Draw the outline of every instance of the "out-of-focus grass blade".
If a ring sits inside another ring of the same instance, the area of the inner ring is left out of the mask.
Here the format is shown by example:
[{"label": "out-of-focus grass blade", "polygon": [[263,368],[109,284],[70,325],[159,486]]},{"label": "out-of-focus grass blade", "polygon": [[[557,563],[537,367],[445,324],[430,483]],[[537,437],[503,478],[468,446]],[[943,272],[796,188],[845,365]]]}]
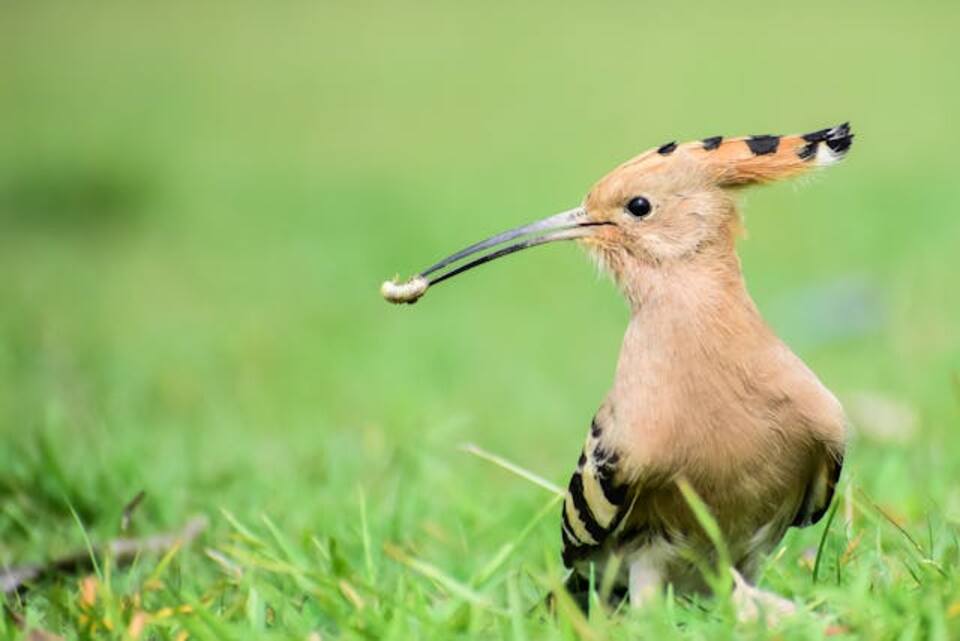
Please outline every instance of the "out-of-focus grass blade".
[{"label": "out-of-focus grass blade", "polygon": [[825,526],[821,535],[817,550],[812,576],[812,582],[817,583],[823,555],[827,538],[839,507],[840,501],[838,496],[834,501],[828,514]]},{"label": "out-of-focus grass blade", "polygon": [[882,519],[888,523],[908,542],[908,546],[914,553],[917,561],[921,566],[931,568],[944,578],[949,578],[950,576],[939,563],[929,556],[927,554],[917,540],[885,510],[870,497],[866,493],[863,489],[858,487],[857,492],[873,513],[879,515]]},{"label": "out-of-focus grass blade", "polygon": [[372,547],[367,514],[367,507],[365,494],[362,488],[359,491],[361,530],[361,534],[364,553],[365,568],[367,575],[367,580],[371,583],[376,583],[376,573],[372,553]]},{"label": "out-of-focus grass blade", "polygon": [[303,562],[300,555],[296,553],[285,537],[267,515],[262,514],[261,518],[271,535],[277,547],[282,553],[286,561],[295,564]]},{"label": "out-of-focus grass blade", "polygon": [[442,586],[450,593],[470,603],[489,610],[497,610],[488,598],[461,582],[449,576],[434,565],[410,556],[397,546],[390,543],[384,543],[384,551],[389,557]]},{"label": "out-of-focus grass blade", "polygon": [[240,579],[243,574],[243,568],[239,565],[235,563],[218,550],[211,548],[206,548],[204,552],[208,558],[212,560],[220,566],[226,574],[236,580]]},{"label": "out-of-focus grass blade", "polygon": [[604,603],[608,602],[623,563],[623,556],[620,554],[611,554],[606,562],[601,582],[599,588],[599,595],[600,601]]},{"label": "out-of-focus grass blade", "polygon": [[90,557],[92,566],[96,575],[102,580],[103,576],[97,560],[94,548],[91,540],[88,535],[88,533],[75,509],[70,501],[65,497],[67,502],[67,506],[74,520],[81,532],[86,549]]},{"label": "out-of-focus grass blade", "polygon": [[222,545],[220,550],[242,566],[247,566],[257,568],[266,571],[281,574],[295,574],[300,571],[297,567],[287,562],[268,556],[262,555],[258,555],[245,549],[234,546],[226,545]]},{"label": "out-of-focus grass blade", "polygon": [[174,558],[182,547],[182,542],[178,541],[167,551],[152,571],[150,575],[150,580],[158,580],[160,576],[164,573]]},{"label": "out-of-focus grass blade", "polygon": [[564,496],[564,490],[556,485],[534,473],[527,470],[497,455],[487,451],[472,443],[465,443],[460,446],[460,449],[493,463],[559,496]]},{"label": "out-of-focus grass blade", "polygon": [[511,574],[507,579],[507,585],[508,603],[511,622],[511,630],[514,641],[527,641],[525,616],[520,599],[518,588],[515,575]]},{"label": "out-of-focus grass blade", "polygon": [[731,563],[729,551],[718,524],[712,515],[708,507],[699,496],[687,479],[681,478],[676,482],[682,495],[694,514],[696,519],[707,535],[717,552],[717,563],[716,574],[712,577],[705,577],[711,583],[715,593],[725,596],[730,594],[731,587],[730,572]]},{"label": "out-of-focus grass blade", "polygon": [[504,544],[492,558],[477,572],[471,581],[472,585],[478,586],[483,584],[491,578],[503,565],[546,515],[550,514],[561,500],[559,495],[551,498],[533,517],[512,540]]},{"label": "out-of-focus grass blade", "polygon": [[224,508],[220,508],[221,513],[231,526],[242,538],[246,539],[248,543],[259,546],[264,546],[265,544],[263,540],[257,536],[250,530],[239,522],[233,514]]},{"label": "out-of-focus grass blade", "polygon": [[556,606],[557,616],[567,620],[579,638],[588,641],[599,641],[601,637],[584,615],[579,606],[575,603],[562,584],[556,583],[550,589]]},{"label": "out-of-focus grass blade", "polygon": [[195,614],[207,627],[206,629],[200,627],[187,615],[178,618],[178,622],[190,631],[191,635],[200,638],[218,641],[228,641],[239,637],[231,633],[229,628],[217,617],[212,613],[199,601],[192,602],[191,612]]},{"label": "out-of-focus grass blade", "polygon": [[246,609],[246,618],[249,625],[252,630],[258,632],[262,632],[265,625],[265,618],[264,605],[259,596],[259,594],[255,587],[251,586],[247,590]]},{"label": "out-of-focus grass blade", "polygon": [[278,560],[288,568],[287,574],[295,580],[300,588],[306,591],[313,592],[317,591],[317,584],[307,577],[307,571],[302,557],[289,543],[284,535],[266,515],[260,515],[283,558]]}]

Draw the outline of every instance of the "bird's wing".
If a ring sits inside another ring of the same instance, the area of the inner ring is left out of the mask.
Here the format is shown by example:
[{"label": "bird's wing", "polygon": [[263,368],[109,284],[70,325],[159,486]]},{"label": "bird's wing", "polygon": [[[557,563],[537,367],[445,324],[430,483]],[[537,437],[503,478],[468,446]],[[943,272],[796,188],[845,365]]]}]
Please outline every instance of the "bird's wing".
[{"label": "bird's wing", "polygon": [[563,562],[565,566],[572,567],[576,561],[586,558],[601,548],[611,535],[623,521],[630,508],[630,485],[626,480],[620,465],[622,457],[610,443],[605,443],[603,430],[597,418],[594,418],[576,469],[570,480],[563,505],[562,520]]},{"label": "bird's wing", "polygon": [[837,483],[841,473],[843,462],[843,452],[836,453],[826,450],[820,458],[817,466],[806,488],[798,511],[791,525],[795,527],[804,527],[815,524],[822,518],[832,501]]}]

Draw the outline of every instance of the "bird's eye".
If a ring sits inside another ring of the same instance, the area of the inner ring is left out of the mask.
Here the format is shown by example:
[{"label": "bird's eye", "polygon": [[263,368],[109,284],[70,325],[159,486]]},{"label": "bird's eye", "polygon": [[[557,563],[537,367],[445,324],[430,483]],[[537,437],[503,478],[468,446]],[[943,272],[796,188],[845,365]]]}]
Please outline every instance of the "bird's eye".
[{"label": "bird's eye", "polygon": [[642,196],[638,196],[631,199],[626,205],[626,209],[629,214],[637,218],[642,218],[650,214],[652,207],[650,201],[646,198]]}]

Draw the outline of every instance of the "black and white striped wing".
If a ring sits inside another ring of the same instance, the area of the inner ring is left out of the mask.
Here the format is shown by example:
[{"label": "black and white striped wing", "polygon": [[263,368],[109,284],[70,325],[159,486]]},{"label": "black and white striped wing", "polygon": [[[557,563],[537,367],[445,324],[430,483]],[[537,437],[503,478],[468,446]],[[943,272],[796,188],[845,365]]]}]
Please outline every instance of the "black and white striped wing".
[{"label": "black and white striped wing", "polygon": [[575,471],[570,480],[563,506],[562,519],[563,562],[566,567],[572,568],[576,562],[588,558],[601,549],[622,522],[629,509],[630,492],[619,465],[621,461],[619,453],[604,443],[602,429],[595,417]]}]

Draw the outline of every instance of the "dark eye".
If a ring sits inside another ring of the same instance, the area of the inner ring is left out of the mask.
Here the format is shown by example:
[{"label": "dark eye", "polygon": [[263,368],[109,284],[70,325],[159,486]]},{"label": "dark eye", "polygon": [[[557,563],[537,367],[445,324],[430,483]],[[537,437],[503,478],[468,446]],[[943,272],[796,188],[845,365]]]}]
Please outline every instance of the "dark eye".
[{"label": "dark eye", "polygon": [[648,199],[642,196],[638,196],[631,199],[626,205],[626,210],[633,216],[637,218],[642,218],[650,214],[652,207]]}]

